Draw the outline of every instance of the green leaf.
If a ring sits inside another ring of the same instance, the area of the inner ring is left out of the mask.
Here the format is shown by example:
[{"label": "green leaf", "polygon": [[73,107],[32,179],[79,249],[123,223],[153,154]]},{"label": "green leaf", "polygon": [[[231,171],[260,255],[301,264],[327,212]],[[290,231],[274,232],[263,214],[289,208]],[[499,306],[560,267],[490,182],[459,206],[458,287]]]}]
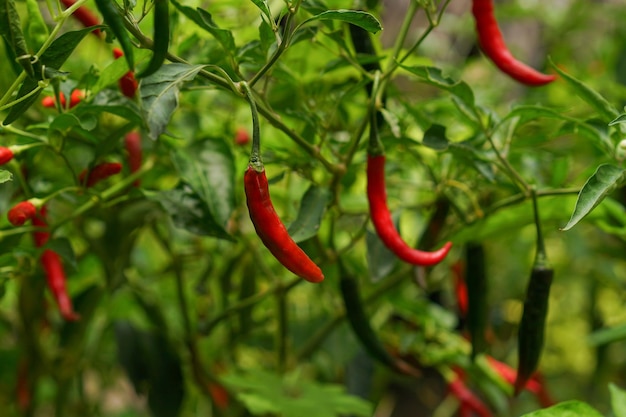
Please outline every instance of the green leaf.
[{"label": "green leaf", "polygon": [[[366,254],[369,274],[372,282],[377,282],[388,276],[392,271],[398,262],[397,256],[385,246],[377,234],[367,229],[366,236],[366,242],[367,252]],[[396,223],[396,227],[398,227],[397,222]]]},{"label": "green leaf", "polygon": [[578,196],[574,211],[569,221],[561,230],[565,231],[570,229],[580,221],[596,207],[599,205],[606,196],[626,181],[626,170],[609,164],[605,164],[598,167],[595,173],[590,177],[582,188]]},{"label": "green leaf", "polygon": [[611,398],[611,403],[613,414],[617,417],[626,417],[626,391],[620,388],[616,385],[610,382],[609,387]]},{"label": "green leaf", "polygon": [[446,136],[446,129],[444,126],[437,124],[433,124],[424,134],[423,140],[423,144],[428,147],[438,151],[443,151],[448,148],[449,142]]},{"label": "green leaf", "polygon": [[185,64],[171,64],[164,65],[155,73],[143,79],[140,86],[141,96],[143,103],[144,117],[149,130],[149,136],[155,140],[164,132],[172,114],[178,105],[179,85],[186,81],[192,80],[204,66],[200,65],[193,66]]},{"label": "green leaf", "polygon": [[548,408],[525,414],[520,417],[604,417],[599,412],[586,403],[578,401],[566,401]]},{"label": "green leaf", "polygon": [[0,184],[2,184],[7,182],[12,181],[13,177],[12,173],[9,171],[0,169]]},{"label": "green leaf", "polygon": [[586,102],[597,111],[600,116],[608,123],[618,117],[619,113],[616,108],[612,105],[601,95],[586,84],[565,72],[556,65],[552,64],[553,67],[570,86],[574,88],[575,92]]},{"label": "green leaf", "polygon": [[235,41],[231,31],[219,27],[213,20],[212,15],[208,12],[200,8],[195,9],[181,4],[175,0],[171,0],[173,5],[182,13],[200,27],[212,35],[222,46],[225,52],[229,54],[236,50]]},{"label": "green leaf", "polygon": [[[58,37],[44,53],[40,58],[41,63],[47,67],[54,69],[60,68],[85,36],[92,31],[92,27],[76,31],[67,32]],[[20,99],[32,93],[29,97],[13,106],[3,123],[10,124],[19,118],[37,99],[41,91],[37,80],[31,78],[27,78],[19,89],[16,99]]]},{"label": "green leaf", "polygon": [[28,15],[26,26],[26,33],[31,50],[35,52],[39,50],[46,40],[49,35],[49,31],[40,11],[37,0],[26,0],[26,4]]},{"label": "green leaf", "polygon": [[173,223],[178,227],[186,230],[191,233],[199,235],[210,236],[233,241],[233,239],[219,223],[215,219],[205,201],[187,184],[182,181],[175,189],[163,191],[148,196],[160,204],[172,218]]},{"label": "green leaf", "polygon": [[595,347],[600,346],[619,341],[626,339],[626,324],[620,324],[612,327],[600,329],[595,331],[588,336],[587,341],[589,345]]},{"label": "green leaf", "polygon": [[266,16],[269,21],[273,21],[273,20],[269,6],[267,2],[267,0],[251,0],[262,13]]},{"label": "green leaf", "polygon": [[330,201],[332,196],[329,189],[315,186],[311,186],[306,192],[302,199],[297,217],[293,223],[289,226],[288,231],[295,242],[300,242],[309,239],[317,234],[327,205]]},{"label": "green leaf", "polygon": [[235,172],[234,157],[228,144],[223,139],[207,139],[192,144],[188,149],[180,150],[173,154],[173,161],[180,176],[203,201],[214,220],[226,234],[226,227],[235,207],[235,199],[234,182]]},{"label": "green leaf", "polygon": [[346,22],[360,27],[371,33],[376,33],[382,30],[381,23],[370,13],[363,11],[339,9],[340,10],[328,10],[305,20],[300,26],[318,20],[322,21],[329,20],[334,20]]},{"label": "green leaf", "polygon": [[617,125],[618,124],[622,124],[626,123],[626,114],[622,114],[620,115],[609,123],[609,126]]},{"label": "green leaf", "polygon": [[8,43],[17,58],[17,60],[30,77],[34,77],[35,73],[31,61],[30,55],[22,29],[21,20],[16,7],[14,0],[0,0],[0,34]]},{"label": "green leaf", "polygon": [[64,238],[58,238],[50,241],[48,245],[50,249],[51,249],[58,253],[66,264],[67,264],[75,271],[79,268],[77,267],[76,257],[70,242],[69,239],[62,237]]},{"label": "green leaf", "polygon": [[457,81],[443,75],[442,70],[438,68],[425,66],[414,66],[412,67],[401,65],[402,68],[417,76],[422,81],[428,84],[449,92],[459,99],[461,103],[458,103],[468,109],[467,113],[471,114],[476,111],[474,95],[470,87],[464,81]]},{"label": "green leaf", "polygon": [[[114,60],[100,72],[98,79],[91,89],[92,94],[96,95],[104,89],[109,86],[116,84],[121,77],[129,71],[127,60],[121,59]],[[151,53],[149,49],[137,49],[134,53],[135,59],[139,64],[148,59]]]}]

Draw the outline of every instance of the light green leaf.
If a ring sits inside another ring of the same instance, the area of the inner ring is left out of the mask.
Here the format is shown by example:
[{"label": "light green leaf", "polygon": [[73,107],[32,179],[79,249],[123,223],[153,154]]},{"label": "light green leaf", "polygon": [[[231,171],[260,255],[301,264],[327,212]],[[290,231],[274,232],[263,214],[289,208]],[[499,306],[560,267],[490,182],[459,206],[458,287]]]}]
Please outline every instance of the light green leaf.
[{"label": "light green leaf", "polygon": [[259,9],[269,20],[270,21],[272,21],[272,17],[271,13],[267,0],[251,0]]},{"label": "light green leaf", "polygon": [[617,187],[623,184],[626,179],[626,170],[609,164],[605,164],[598,167],[595,173],[590,177],[582,188],[578,196],[574,211],[569,221],[561,230],[565,231],[570,229],[580,221],[602,202],[603,199]]},{"label": "light green leaf", "polygon": [[578,401],[566,401],[551,407],[525,414],[520,417],[604,417],[599,412],[586,403]]},{"label": "light green leaf", "polygon": [[13,177],[12,173],[10,171],[4,170],[0,170],[0,184],[7,183],[5,182],[12,181]]},{"label": "light green leaf", "polygon": [[609,386],[611,396],[611,400],[612,410],[615,416],[616,417],[626,417],[626,391],[625,391],[614,384],[612,382]]},{"label": "light green leaf", "polygon": [[626,324],[622,324],[611,327],[603,328],[595,331],[588,336],[587,339],[588,344],[594,347],[600,346],[619,341],[626,339]]}]

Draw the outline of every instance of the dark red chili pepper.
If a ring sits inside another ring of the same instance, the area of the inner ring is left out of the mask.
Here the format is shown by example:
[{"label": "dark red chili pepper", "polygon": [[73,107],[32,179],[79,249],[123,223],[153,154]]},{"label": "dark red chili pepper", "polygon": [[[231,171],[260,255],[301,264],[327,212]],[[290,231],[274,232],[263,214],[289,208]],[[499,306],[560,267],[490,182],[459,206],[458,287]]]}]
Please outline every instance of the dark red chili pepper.
[{"label": "dark red chili pepper", "polygon": [[7,216],[10,223],[15,226],[19,226],[23,225],[26,221],[35,217],[37,210],[36,206],[32,202],[27,200],[19,203],[12,207],[8,212]]},{"label": "dark red chili pepper", "polygon": [[8,147],[0,147],[0,165],[2,165],[6,164],[12,160],[14,156],[14,152]]},{"label": "dark red chili pepper", "polygon": [[482,244],[470,242],[466,246],[466,282],[468,299],[467,322],[467,326],[469,333],[472,346],[472,358],[486,350],[487,344],[485,336],[488,322],[488,312],[487,291],[488,291],[484,250]]},{"label": "dark red chili pepper", "polygon": [[325,279],[322,271],[293,240],[278,216],[271,201],[268,184],[264,167],[260,172],[250,164],[244,177],[245,192],[249,214],[258,236],[264,244],[282,265],[295,274],[309,282],[318,283]]},{"label": "dark red chili pepper", "polygon": [[55,252],[49,249],[46,249],[41,256],[41,262],[46,275],[47,283],[57,303],[60,312],[63,318],[68,321],[73,321],[78,320],[80,316],[73,311],[72,304],[66,288],[66,276],[59,255]]},{"label": "dark red chili pepper", "polygon": [[[45,205],[44,205],[39,209],[39,213],[32,218],[32,225],[38,227],[43,228],[47,228],[47,221],[46,219],[47,209]],[[34,240],[37,247],[41,247],[45,245],[49,238],[49,231],[37,231],[33,233]]]},{"label": "dark red chili pepper", "polygon": [[[96,26],[100,24],[100,20],[98,16],[85,6],[80,6],[73,12],[72,16],[82,23],[85,28],[89,27]],[[75,4],[77,0],[61,0],[65,7],[68,8]],[[92,33],[97,36],[100,36],[100,29],[95,29]]]},{"label": "dark red chili pepper", "polygon": [[378,235],[383,243],[402,260],[415,265],[426,266],[432,266],[442,261],[448,253],[451,247],[452,243],[448,241],[441,249],[431,252],[423,251],[411,248],[403,241],[395,227],[389,210],[387,206],[386,197],[385,172],[384,173],[385,161],[385,155],[368,155],[367,170],[367,192],[369,203],[371,219]]},{"label": "dark red chili pepper", "polygon": [[[142,160],[142,149],[141,136],[139,132],[133,131],[126,134],[124,142],[128,157],[128,161],[130,172],[133,173],[137,171],[141,168]],[[137,187],[141,186],[140,185],[140,181],[138,178],[133,184]]]},{"label": "dark red chili pepper", "polygon": [[524,84],[531,86],[542,86],[555,80],[557,76],[544,74],[530,67],[515,59],[508,49],[501,33],[494,15],[493,0],[473,0],[472,6],[472,10],[475,20],[479,43],[482,49],[487,56],[500,70],[514,79]]},{"label": "dark red chili pepper", "polygon": [[[528,381],[525,387],[528,391],[535,395],[540,404],[544,407],[548,407],[554,404],[546,390],[543,381],[540,380],[537,374]],[[517,378],[517,371],[505,363],[504,363],[488,355],[486,357],[490,367],[494,370],[509,384],[514,384]]]},{"label": "dark red chili pepper", "polygon": [[208,382],[208,389],[213,402],[218,409],[224,410],[228,408],[230,401],[229,395],[227,390],[220,384],[216,382]]},{"label": "dark red chili pepper", "polygon": [[121,171],[122,167],[121,163],[105,162],[95,166],[90,170],[84,169],[79,175],[79,182],[84,183],[86,187],[91,187],[103,180],[113,175],[117,174]]},{"label": "dark red chili pepper", "polygon": [[460,260],[453,264],[451,268],[454,276],[455,295],[456,295],[457,306],[459,310],[459,314],[462,319],[465,319],[467,315],[468,305],[468,292],[466,283],[464,277],[464,270],[465,268],[463,262]]},{"label": "dark red chili pepper", "polygon": [[457,374],[453,380],[448,384],[448,388],[451,394],[458,399],[461,405],[461,409],[471,409],[473,412],[481,417],[491,417],[492,413],[480,399],[466,386],[461,377]]},{"label": "dark red chili pepper", "polygon": [[[135,97],[138,86],[138,82],[135,77],[134,72],[135,71],[129,70],[118,80],[118,85],[122,93],[127,97],[131,99]],[[113,48],[113,53],[115,60],[125,55],[122,50],[118,48]]]}]

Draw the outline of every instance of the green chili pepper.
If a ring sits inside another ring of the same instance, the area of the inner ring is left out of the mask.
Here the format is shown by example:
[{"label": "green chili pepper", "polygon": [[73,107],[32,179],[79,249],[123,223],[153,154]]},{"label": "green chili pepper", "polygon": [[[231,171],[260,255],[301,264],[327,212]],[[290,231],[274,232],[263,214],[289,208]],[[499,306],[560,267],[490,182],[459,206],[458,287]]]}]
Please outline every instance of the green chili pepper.
[{"label": "green chili pepper", "polygon": [[26,0],[26,3],[28,15],[26,33],[30,46],[33,51],[38,51],[48,38],[49,34],[48,28],[41,14],[37,0]]},{"label": "green chili pepper", "polygon": [[485,262],[485,255],[483,246],[478,243],[473,243],[469,242],[466,247],[466,281],[468,301],[467,322],[467,326],[469,331],[472,347],[472,360],[477,354],[485,352],[487,345],[485,337],[488,321],[488,312],[487,293],[488,289]]},{"label": "green chili pepper", "polygon": [[118,40],[123,51],[130,70],[134,70],[134,64],[133,45],[125,28],[123,18],[119,8],[114,0],[95,0],[97,7],[104,19],[104,21],[108,26],[113,34]]},{"label": "green chili pepper", "polygon": [[147,67],[136,76],[140,78],[148,76],[156,72],[163,64],[168,52],[170,31],[169,18],[169,0],[154,0],[154,33],[153,38],[154,42],[153,47],[153,54]]},{"label": "green chili pepper", "polygon": [[554,271],[548,266],[547,257],[540,224],[536,194],[533,189],[533,199],[537,237],[537,252],[527,289],[523,313],[518,332],[518,363],[517,376],[514,386],[515,395],[520,393],[537,368],[543,347],[549,297]]}]

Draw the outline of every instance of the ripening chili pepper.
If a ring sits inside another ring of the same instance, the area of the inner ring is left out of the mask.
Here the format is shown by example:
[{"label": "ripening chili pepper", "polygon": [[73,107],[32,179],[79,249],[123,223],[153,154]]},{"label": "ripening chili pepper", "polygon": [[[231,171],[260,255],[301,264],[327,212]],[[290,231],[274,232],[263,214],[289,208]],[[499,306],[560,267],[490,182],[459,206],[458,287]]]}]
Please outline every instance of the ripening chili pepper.
[{"label": "ripening chili pepper", "polygon": [[[46,217],[47,213],[47,209],[44,204],[39,210],[39,212],[32,218],[32,222],[33,226],[41,228],[48,228]],[[40,247],[44,246],[47,242],[49,238],[49,233],[46,229],[42,231],[34,231],[33,235],[36,247]]]},{"label": "ripening chili pepper", "polygon": [[[125,147],[127,152],[129,169],[131,173],[137,172],[141,168],[142,160],[142,148],[141,137],[140,133],[136,131],[133,131],[126,134],[124,139]],[[138,178],[133,184],[134,186],[139,187],[141,182]]]},{"label": "ripening chili pepper", "polygon": [[[135,71],[129,70],[118,80],[118,85],[122,94],[129,98],[134,98],[136,94],[138,87],[138,82],[135,77],[134,72]],[[122,50],[118,48],[113,48],[113,55],[116,60],[124,55]]]},{"label": "ripening chili pepper", "polygon": [[550,288],[553,280],[554,270],[548,266],[546,251],[542,233],[536,193],[532,189],[532,196],[535,222],[537,233],[537,251],[528,284],[521,321],[518,330],[518,361],[517,376],[514,386],[514,394],[518,395],[535,372],[538,366],[543,347]]},{"label": "ripening chili pepper", "polygon": [[[99,17],[91,11],[88,7],[84,6],[79,6],[71,15],[78,20],[86,28],[99,25],[100,21]],[[68,8],[75,4],[77,0],[60,0],[66,8]],[[99,37],[101,33],[99,29],[96,29],[90,32]]]},{"label": "ripening chili pepper", "polygon": [[264,244],[282,265],[298,276],[312,283],[320,283],[324,278],[322,271],[293,240],[278,216],[271,201],[268,184],[264,167],[260,172],[250,164],[244,176],[245,192],[249,214],[258,236]]},{"label": "ripening chili pepper", "polygon": [[534,69],[515,59],[508,49],[501,33],[494,15],[493,0],[473,0],[472,5],[472,10],[475,20],[479,44],[486,55],[500,70],[514,79],[524,84],[531,86],[542,86],[555,80],[557,76],[544,74]]},{"label": "ripening chili pepper", "polygon": [[99,182],[113,175],[120,173],[123,166],[119,163],[115,162],[105,162],[95,166],[90,170],[84,169],[79,175],[79,181],[81,184],[84,183],[86,187],[91,187],[95,185]]},{"label": "ripening chili pepper", "polygon": [[134,70],[134,61],[133,46],[128,33],[125,28],[123,18],[117,5],[115,0],[95,0],[98,9],[104,18],[104,22],[108,25],[111,31],[115,36],[124,52],[124,56],[128,64],[130,70]]},{"label": "ripening chili pepper", "polygon": [[14,206],[8,211],[7,216],[10,223],[15,226],[22,226],[26,221],[31,219],[35,217],[37,210],[36,206],[30,201],[28,200],[19,203]]},{"label": "ripening chili pepper", "polygon": [[0,145],[0,165],[2,165],[6,164],[12,160],[15,155],[12,149],[8,147],[1,147]]},{"label": "ripening chili pepper", "polygon": [[[77,89],[72,91],[70,98],[70,103],[69,108],[75,107],[84,97],[84,93],[80,90]],[[51,108],[55,107],[56,103],[56,98],[53,96],[47,96],[42,99],[42,106],[47,108]],[[64,94],[60,92],[59,96],[62,109],[66,107],[66,100]]]},{"label": "ripening chili pepper", "polygon": [[467,322],[472,348],[471,355],[474,359],[476,355],[485,351],[487,344],[485,336],[488,321],[487,282],[484,247],[480,244],[471,242],[466,245],[466,282],[468,301]]},{"label": "ripening chili pepper", "polygon": [[448,389],[452,395],[458,399],[462,408],[470,409],[476,414],[481,417],[491,417],[492,413],[487,407],[466,385],[463,381],[460,375],[456,374],[452,381],[448,383]]},{"label": "ripening chili pepper", "polygon": [[57,303],[59,310],[63,318],[68,321],[74,321],[79,319],[79,315],[73,311],[72,303],[66,288],[66,276],[59,255],[55,252],[49,249],[45,249],[41,256],[41,263],[46,274],[46,278],[48,286],[52,293],[54,298]]},{"label": "ripening chili pepper", "polygon": [[370,210],[370,216],[379,237],[384,244],[388,248],[397,256],[404,261],[415,265],[426,266],[432,266],[442,261],[446,256],[450,250],[452,243],[448,241],[441,249],[431,252],[418,250],[412,248],[403,241],[396,229],[386,202],[385,167],[385,155],[373,155],[369,154],[367,161],[367,192]]},{"label": "ripening chili pepper", "polygon": [[142,78],[150,75],[156,72],[163,64],[168,52],[170,31],[169,14],[169,0],[154,0],[154,21],[153,25],[154,29],[153,34],[153,54],[146,68],[137,75],[138,78]]}]

